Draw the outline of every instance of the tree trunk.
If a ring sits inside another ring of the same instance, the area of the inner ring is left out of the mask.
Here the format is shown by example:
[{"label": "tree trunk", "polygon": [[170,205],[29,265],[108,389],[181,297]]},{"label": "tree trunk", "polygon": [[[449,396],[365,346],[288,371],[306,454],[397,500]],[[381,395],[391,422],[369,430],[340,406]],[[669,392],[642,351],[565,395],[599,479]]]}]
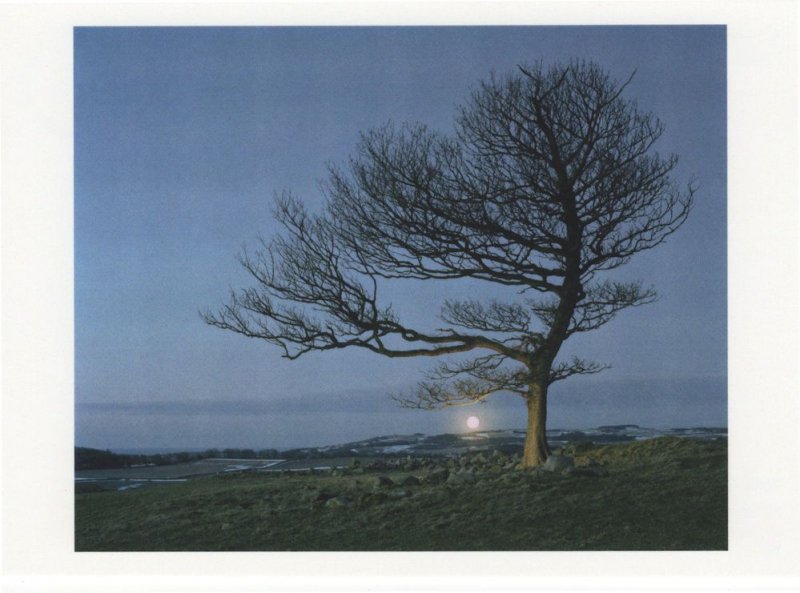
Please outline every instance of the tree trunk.
[{"label": "tree trunk", "polygon": [[524,442],[522,466],[527,468],[537,466],[543,463],[551,453],[546,440],[547,391],[547,385],[536,383],[530,385],[527,401],[528,416],[526,437]]}]

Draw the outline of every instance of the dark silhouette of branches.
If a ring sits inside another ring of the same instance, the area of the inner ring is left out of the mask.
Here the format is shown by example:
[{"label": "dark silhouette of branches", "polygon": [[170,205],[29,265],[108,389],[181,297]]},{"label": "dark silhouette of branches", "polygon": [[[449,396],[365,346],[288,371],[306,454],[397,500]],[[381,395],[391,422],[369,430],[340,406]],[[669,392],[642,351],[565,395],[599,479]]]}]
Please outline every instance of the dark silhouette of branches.
[{"label": "dark silhouette of branches", "polygon": [[[681,191],[670,178],[678,157],[661,155],[651,150],[665,128],[658,119],[622,97],[632,78],[618,84],[596,64],[577,61],[547,69],[542,65],[520,66],[517,72],[481,83],[458,113],[453,136],[445,136],[421,125],[385,126],[365,133],[347,166],[331,167],[323,187],[328,203],[320,214],[307,213],[300,200],[285,192],[276,199],[275,215],[286,233],[241,254],[240,261],[257,285],[232,294],[228,305],[203,315],[206,323],[278,345],[288,359],[311,351],[358,347],[391,357],[431,356],[472,353],[472,359],[441,364],[401,403],[424,408],[477,402],[498,391],[514,392],[528,399],[530,420],[525,463],[539,463],[547,451],[543,436],[547,386],[571,375],[597,373],[606,366],[582,360],[555,361],[562,344],[572,334],[598,329],[623,309],[653,302],[656,292],[637,283],[619,283],[598,276],[627,263],[634,254],[657,247],[679,228],[689,214],[695,188],[693,183]],[[407,326],[381,298],[381,287],[386,279],[470,279],[511,287],[516,299],[508,302],[470,300],[444,301],[439,315],[445,327],[424,329]]]}]

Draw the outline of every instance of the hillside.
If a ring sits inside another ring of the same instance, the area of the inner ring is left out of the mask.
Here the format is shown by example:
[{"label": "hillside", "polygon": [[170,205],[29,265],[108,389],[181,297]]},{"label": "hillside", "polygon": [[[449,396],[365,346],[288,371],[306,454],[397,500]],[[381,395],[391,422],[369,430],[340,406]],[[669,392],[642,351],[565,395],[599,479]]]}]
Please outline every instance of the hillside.
[{"label": "hillside", "polygon": [[247,472],[201,477],[167,487],[123,492],[106,491],[76,495],[76,551],[143,550],[328,550],[332,551],[407,550],[724,550],[727,546],[727,440],[703,440],[662,437],[650,440],[597,447],[577,444],[570,446],[574,466],[561,471],[517,470],[515,454],[477,452],[454,457],[410,458],[387,469],[370,471],[356,461],[351,468],[329,472]]}]

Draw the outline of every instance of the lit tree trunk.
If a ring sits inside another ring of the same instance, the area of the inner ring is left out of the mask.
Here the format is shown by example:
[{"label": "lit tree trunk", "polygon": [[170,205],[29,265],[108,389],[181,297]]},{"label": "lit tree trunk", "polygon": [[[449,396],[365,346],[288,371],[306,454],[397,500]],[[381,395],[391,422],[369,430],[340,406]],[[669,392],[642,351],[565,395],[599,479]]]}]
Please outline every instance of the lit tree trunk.
[{"label": "lit tree trunk", "polygon": [[524,443],[522,467],[534,467],[541,464],[546,460],[550,453],[546,438],[547,392],[547,384],[543,382],[535,382],[530,384],[527,400],[527,407],[528,413],[526,438]]}]

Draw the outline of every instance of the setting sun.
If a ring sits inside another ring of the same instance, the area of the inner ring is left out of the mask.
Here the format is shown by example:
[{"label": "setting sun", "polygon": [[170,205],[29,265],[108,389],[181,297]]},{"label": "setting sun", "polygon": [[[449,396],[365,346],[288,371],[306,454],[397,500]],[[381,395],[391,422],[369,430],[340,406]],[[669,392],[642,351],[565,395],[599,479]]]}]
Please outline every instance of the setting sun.
[{"label": "setting sun", "polygon": [[479,427],[480,423],[480,421],[478,417],[474,416],[470,416],[466,421],[468,428],[473,429],[475,429]]}]

